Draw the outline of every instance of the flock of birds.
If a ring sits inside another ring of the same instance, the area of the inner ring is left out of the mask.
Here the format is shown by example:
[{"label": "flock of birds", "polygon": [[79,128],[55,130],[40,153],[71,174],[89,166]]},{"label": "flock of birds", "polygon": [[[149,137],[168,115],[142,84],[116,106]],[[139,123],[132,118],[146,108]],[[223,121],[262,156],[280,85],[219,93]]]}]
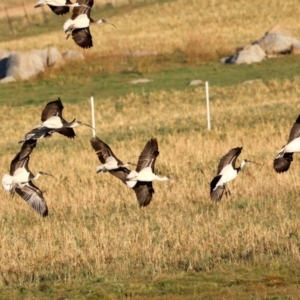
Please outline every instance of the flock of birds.
[{"label": "flock of birds", "polygon": [[[54,176],[51,174],[40,171],[35,175],[30,171],[28,166],[31,152],[36,147],[37,141],[42,138],[49,138],[56,132],[61,134],[71,139],[75,137],[74,127],[83,125],[94,128],[87,124],[74,120],[70,122],[66,121],[61,114],[64,108],[59,97],[57,100],[49,102],[42,111],[41,118],[42,123],[38,125],[25,135],[24,139],[18,142],[22,144],[21,149],[12,160],[10,166],[10,174],[5,174],[2,178],[2,184],[5,190],[9,191],[12,196],[16,193],[20,195],[24,200],[28,202],[37,213],[44,217],[48,215],[48,208],[42,192],[32,181],[37,179],[42,175]],[[157,139],[153,138],[148,141],[140,155],[137,163],[136,170],[129,170],[127,167],[134,164],[129,162],[124,164],[121,160],[117,158],[109,146],[96,136],[91,139],[91,145],[95,151],[102,165],[96,167],[96,173],[103,173],[108,172],[118,178],[130,188],[134,190],[140,206],[147,206],[151,201],[154,190],[151,182],[155,180],[162,181],[169,180],[169,177],[160,177],[155,174],[154,167],[156,159],[159,154]]]},{"label": "flock of birds", "polygon": [[73,7],[72,17],[66,21],[63,26],[63,29],[66,35],[67,34],[66,38],[72,37],[76,44],[83,48],[91,48],[93,45],[92,36],[89,28],[91,23],[96,25],[101,23],[105,24],[109,24],[115,27],[115,25],[106,21],[105,19],[93,20],[90,15],[91,11],[94,4],[94,0],[79,0],[75,3],[73,3],[69,0],[38,0],[35,6],[35,8],[41,7],[47,5],[57,15],[63,15],[69,13],[71,7]]},{"label": "flock of birds", "polygon": [[[42,192],[32,181],[37,179],[42,175],[54,176],[49,173],[39,172],[35,175],[30,171],[28,166],[31,153],[36,146],[38,139],[51,137],[56,132],[61,134],[72,140],[75,136],[74,127],[82,125],[91,126],[75,120],[68,122],[63,118],[62,113],[64,107],[59,97],[57,100],[47,103],[41,114],[41,123],[25,135],[24,139],[20,141],[22,145],[20,150],[11,161],[9,174],[5,174],[2,178],[2,184],[5,190],[10,192],[12,196],[16,193],[29,203],[36,212],[44,217],[48,215],[48,208]],[[160,181],[171,180],[168,176],[160,177],[155,174],[155,161],[159,154],[157,139],[153,138],[147,142],[139,157],[135,171],[126,168],[135,164],[128,162],[124,164],[113,152],[110,147],[96,136],[89,141],[102,165],[96,167],[96,173],[104,173],[108,172],[122,181],[125,185],[134,190],[140,207],[148,206],[151,201],[154,191],[152,183],[155,180]],[[89,16],[94,3],[94,0],[77,0],[76,4],[68,0],[38,0],[35,7],[48,5],[53,12],[58,15],[67,14],[72,6],[73,12],[71,19],[67,20],[63,27],[67,37],[72,36],[76,44],[83,48],[90,48],[93,44],[89,28],[90,24],[104,23],[114,25],[103,19],[95,21]],[[212,201],[219,202],[224,194],[231,194],[227,186],[227,182],[233,181],[248,162],[257,164],[256,162],[244,159],[239,167],[234,166],[238,157],[242,151],[242,147],[237,147],[230,150],[226,155],[222,157],[218,165],[217,174],[210,183],[210,196]],[[291,130],[287,144],[279,151],[274,160],[273,166],[276,172],[281,173],[288,170],[293,159],[294,152],[300,152],[300,114]]]},{"label": "flock of birds", "polygon": [[[48,215],[48,208],[42,192],[32,181],[38,179],[42,174],[54,177],[51,173],[39,172],[35,175],[30,171],[28,166],[31,153],[36,146],[38,140],[42,138],[48,138],[57,132],[71,139],[75,137],[74,127],[84,125],[92,128],[94,127],[76,120],[69,122],[63,118],[62,113],[64,107],[59,97],[57,100],[49,102],[42,111],[41,118],[42,123],[38,125],[25,135],[24,139],[18,142],[22,144],[21,149],[15,156],[11,162],[10,167],[10,174],[5,174],[2,178],[2,184],[5,190],[10,192],[13,197],[15,193],[20,195],[24,200],[28,202],[37,213],[44,217]],[[136,164],[130,162],[124,163],[116,156],[108,145],[94,135],[90,141],[92,147],[95,151],[101,164],[95,168],[97,173],[104,173],[108,172],[122,181],[125,185],[134,190],[140,207],[148,206],[151,201],[154,191],[152,181],[164,181],[172,179],[167,176],[161,177],[155,174],[155,161],[159,154],[157,138],[151,138],[146,144],[139,157],[135,170],[131,170],[126,167]],[[219,202],[224,194],[231,194],[226,184],[235,179],[247,162],[258,164],[256,162],[245,159],[242,161],[239,167],[235,167],[236,161],[242,150],[242,147],[237,147],[230,150],[226,155],[222,157],[218,165],[217,174],[210,183],[210,196],[212,201]],[[274,160],[273,164],[275,171],[279,173],[286,172],[289,168],[292,161],[294,152],[300,152],[300,114],[291,130],[287,144],[279,151]]]}]

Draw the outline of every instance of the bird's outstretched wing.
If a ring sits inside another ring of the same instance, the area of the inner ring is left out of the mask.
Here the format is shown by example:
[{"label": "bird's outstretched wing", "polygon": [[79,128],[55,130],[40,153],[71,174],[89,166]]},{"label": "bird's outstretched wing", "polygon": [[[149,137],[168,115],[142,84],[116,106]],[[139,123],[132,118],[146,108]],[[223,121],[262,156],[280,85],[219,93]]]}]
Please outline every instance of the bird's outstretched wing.
[{"label": "bird's outstretched wing", "polygon": [[222,157],[218,165],[218,166],[217,174],[219,174],[225,166],[232,163],[233,167],[235,167],[235,163],[237,158],[241,152],[242,151],[242,147],[238,147],[230,150],[226,155]]},{"label": "bird's outstretched wing", "polygon": [[67,6],[57,6],[49,5],[48,3],[48,5],[53,12],[58,15],[63,15],[69,12],[70,8]]},{"label": "bird's outstretched wing", "polygon": [[59,133],[71,139],[74,139],[76,135],[74,130],[72,129],[74,128],[68,128],[64,127],[56,131]]},{"label": "bird's outstretched wing", "polygon": [[152,187],[152,182],[141,182],[139,180],[133,188],[134,192],[135,191],[137,199],[139,203],[140,207],[144,207],[150,204],[151,200],[152,200],[152,196],[154,192],[153,185]]},{"label": "bird's outstretched wing", "polygon": [[113,157],[116,159],[119,165],[123,165],[122,161],[119,160],[115,155],[109,146],[101,140],[96,136],[90,140],[91,144],[91,145],[95,151],[98,158],[101,163],[104,164],[107,162],[108,157],[112,156]]},{"label": "bird's outstretched wing", "polygon": [[57,99],[57,100],[47,103],[45,107],[42,112],[41,117],[41,121],[43,122],[53,116],[60,116],[58,117],[62,118],[63,105],[60,98]]},{"label": "bird's outstretched wing", "polygon": [[153,174],[154,173],[155,163],[156,159],[159,154],[158,147],[157,139],[155,138],[153,138],[147,142],[144,148],[139,157],[138,164],[136,170],[138,172],[147,167],[151,166],[152,170]]},{"label": "bird's outstretched wing", "polygon": [[10,167],[10,175],[13,176],[15,171],[18,169],[23,167],[28,168],[28,164],[30,157],[31,156],[26,156],[26,157],[20,160],[19,160],[17,156],[19,155],[17,153],[17,155],[12,161]]},{"label": "bird's outstretched wing", "polygon": [[81,6],[74,7],[71,19],[73,20],[76,19],[77,16],[81,14],[87,14],[88,17],[90,17],[90,13],[92,8],[94,4],[94,0],[77,0],[77,4],[78,2]]},{"label": "bird's outstretched wing", "polygon": [[292,127],[290,133],[289,137],[288,142],[289,143],[295,139],[296,138],[300,137],[300,115],[299,115]]},{"label": "bird's outstretched wing", "polygon": [[15,190],[31,207],[39,214],[45,218],[48,214],[48,208],[44,199],[43,194],[40,189],[36,186],[30,181],[27,184],[21,187],[17,186]]},{"label": "bird's outstretched wing", "polygon": [[274,169],[277,173],[282,173],[288,171],[289,168],[291,163],[293,160],[293,153],[284,153],[284,155],[280,157],[274,159],[273,165]]},{"label": "bird's outstretched wing", "polygon": [[218,186],[215,190],[211,191],[210,196],[212,201],[217,202],[219,202],[221,199],[223,195],[225,189],[225,185],[220,185],[222,186]]},{"label": "bird's outstretched wing", "polygon": [[91,48],[93,45],[92,36],[90,32],[89,27],[85,28],[74,29],[72,32],[72,37],[76,44],[81,47],[84,48]]}]

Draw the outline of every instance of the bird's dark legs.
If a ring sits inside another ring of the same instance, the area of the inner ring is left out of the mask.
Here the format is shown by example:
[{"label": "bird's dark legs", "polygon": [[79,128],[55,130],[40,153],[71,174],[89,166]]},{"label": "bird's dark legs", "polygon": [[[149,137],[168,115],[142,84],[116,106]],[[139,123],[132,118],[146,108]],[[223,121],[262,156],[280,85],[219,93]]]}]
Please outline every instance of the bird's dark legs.
[{"label": "bird's dark legs", "polygon": [[224,187],[225,185],[225,194],[227,198],[229,196],[227,195],[231,196],[231,193],[229,189],[225,183]]}]

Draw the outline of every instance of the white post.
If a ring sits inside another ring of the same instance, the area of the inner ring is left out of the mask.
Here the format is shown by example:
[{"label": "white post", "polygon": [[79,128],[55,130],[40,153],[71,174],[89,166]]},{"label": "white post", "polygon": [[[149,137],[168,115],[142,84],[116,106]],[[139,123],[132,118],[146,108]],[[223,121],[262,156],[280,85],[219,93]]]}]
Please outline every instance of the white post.
[{"label": "white post", "polygon": [[94,108],[94,98],[95,97],[91,96],[91,108],[92,124],[92,128],[93,126],[92,132],[94,138],[96,136],[95,123]]},{"label": "white post", "polygon": [[207,117],[207,126],[208,130],[211,130],[210,117],[210,113],[209,98],[209,88],[207,80],[205,83],[206,95],[206,101]]}]

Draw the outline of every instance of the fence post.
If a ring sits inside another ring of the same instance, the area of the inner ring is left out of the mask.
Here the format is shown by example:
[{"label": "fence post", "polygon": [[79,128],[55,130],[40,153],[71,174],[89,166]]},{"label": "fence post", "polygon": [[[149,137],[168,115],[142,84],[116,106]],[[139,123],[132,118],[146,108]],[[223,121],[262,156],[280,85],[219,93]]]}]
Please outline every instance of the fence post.
[{"label": "fence post", "polygon": [[9,16],[8,12],[7,7],[5,7],[5,11],[8,23],[11,31],[14,36],[15,34],[13,27],[12,22]]},{"label": "fence post", "polygon": [[22,2],[23,9],[26,20],[28,25],[30,25],[29,16],[28,16],[26,8],[24,2]]}]

